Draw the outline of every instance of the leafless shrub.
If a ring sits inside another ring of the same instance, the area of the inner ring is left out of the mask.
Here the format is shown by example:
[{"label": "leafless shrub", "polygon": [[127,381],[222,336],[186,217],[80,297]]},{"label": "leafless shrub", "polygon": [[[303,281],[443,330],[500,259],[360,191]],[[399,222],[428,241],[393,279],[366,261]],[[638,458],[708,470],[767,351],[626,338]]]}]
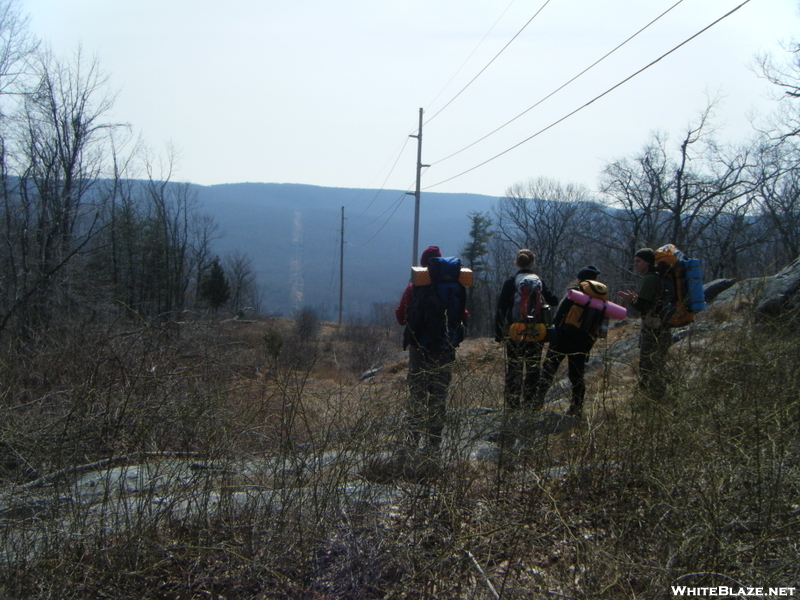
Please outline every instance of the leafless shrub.
[{"label": "leafless shrub", "polygon": [[354,374],[361,374],[372,368],[381,367],[396,351],[396,347],[388,340],[379,327],[367,324],[359,319],[351,319],[344,324],[338,337],[343,344],[343,355],[339,359],[347,371]]},{"label": "leafless shrub", "polygon": [[[798,578],[800,463],[797,339],[741,320],[732,328],[718,315],[672,348],[669,393],[655,402],[636,396],[626,367],[613,362],[590,373],[587,424],[544,435],[534,434],[504,459],[478,459],[458,439],[484,443],[489,434],[468,420],[481,415],[501,415],[503,363],[498,346],[489,340],[471,340],[461,348],[451,387],[450,442],[422,470],[383,472],[381,482],[364,480],[369,458],[389,469],[407,393],[403,369],[386,369],[368,380],[318,377],[321,360],[302,369],[281,360],[283,335],[292,335],[292,324],[274,321],[253,325],[191,322],[176,331],[143,324],[117,323],[81,337],[81,344],[43,339],[22,354],[6,346],[0,368],[9,386],[1,393],[3,460],[16,466],[4,472],[0,510],[0,595],[10,598],[160,597],[291,598],[486,597],[659,598],[677,581],[711,585],[721,577],[755,585],[765,581],[789,585]],[[316,347],[339,354],[368,331],[357,325],[335,334],[320,331]],[[92,502],[72,500],[87,463],[107,464],[93,488]],[[150,473],[136,490],[119,496],[117,473]]]}]

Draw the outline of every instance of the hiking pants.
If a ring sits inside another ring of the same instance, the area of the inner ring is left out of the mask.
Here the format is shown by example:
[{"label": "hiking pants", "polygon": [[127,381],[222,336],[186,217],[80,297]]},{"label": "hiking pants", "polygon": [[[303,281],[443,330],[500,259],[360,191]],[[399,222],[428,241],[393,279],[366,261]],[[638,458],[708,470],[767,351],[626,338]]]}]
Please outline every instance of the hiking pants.
[{"label": "hiking pants", "polygon": [[540,407],[535,405],[535,397],[540,374],[540,364],[543,348],[543,343],[535,341],[522,341],[518,342],[506,340],[505,344],[506,352],[506,368],[504,397],[508,408],[516,409],[527,407],[538,409]]},{"label": "hiking pants", "polygon": [[640,335],[639,384],[639,388],[650,396],[663,395],[666,389],[666,361],[669,348],[672,342],[672,333],[670,329],[665,327],[656,329],[650,328],[643,325]]},{"label": "hiking pants", "polygon": [[407,422],[409,441],[415,446],[423,435],[427,435],[430,445],[438,446],[440,442],[445,420],[447,391],[452,377],[452,369],[455,358],[455,349],[450,348],[442,351],[432,352],[412,346],[409,350],[409,362],[408,381],[410,390]]},{"label": "hiking pants", "polygon": [[566,326],[559,329],[557,341],[549,346],[542,368],[542,372],[536,396],[538,404],[543,404],[545,396],[563,359],[566,358],[568,363],[568,375],[572,392],[571,401],[572,407],[578,411],[582,410],[586,389],[584,376],[586,364],[594,342],[590,336],[584,332],[578,330],[574,335],[565,330]]}]

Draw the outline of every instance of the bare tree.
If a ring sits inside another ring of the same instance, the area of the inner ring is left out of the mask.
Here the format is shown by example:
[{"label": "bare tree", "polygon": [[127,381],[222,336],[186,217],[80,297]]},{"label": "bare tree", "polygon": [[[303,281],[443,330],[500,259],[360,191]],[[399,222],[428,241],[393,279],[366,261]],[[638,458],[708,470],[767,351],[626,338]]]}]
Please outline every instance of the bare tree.
[{"label": "bare tree", "polygon": [[582,254],[575,249],[585,241],[587,233],[591,230],[592,208],[591,196],[585,188],[571,184],[563,184],[547,178],[537,178],[525,184],[516,184],[508,189],[505,197],[498,202],[494,209],[495,233],[510,262],[516,249],[526,247],[532,249],[537,257],[537,271],[553,289],[559,289],[567,284],[577,270]]},{"label": "bare tree", "polygon": [[28,58],[34,54],[39,45],[28,30],[28,19],[19,12],[16,0],[1,0],[0,5],[0,95],[20,93],[26,84],[26,74],[25,69]]},{"label": "bare tree", "polygon": [[710,120],[713,108],[713,103],[700,114],[697,124],[688,127],[674,154],[670,153],[667,137],[657,134],[633,159],[623,159],[607,165],[602,174],[602,190],[607,196],[607,204],[617,211],[610,213],[616,216],[623,233],[620,242],[629,258],[640,246],[657,246],[672,242],[687,251],[703,251],[700,246],[708,229],[715,228],[715,238],[721,233],[717,219],[724,219],[726,226],[747,223],[736,219],[746,213],[755,184],[752,175],[751,149],[746,147],[736,148],[719,146],[713,141]]},{"label": "bare tree", "polygon": [[[715,222],[716,218],[731,213],[737,213],[740,203],[748,204],[748,194],[753,190],[753,183],[749,178],[750,152],[748,148],[723,148],[710,139],[706,140],[698,154],[692,154],[693,146],[702,140],[708,124],[711,108],[703,112],[697,125],[688,129],[679,149],[679,161],[675,170],[673,192],[664,208],[668,217],[667,239],[682,247],[690,247],[693,240],[703,235],[705,229]],[[699,164],[696,170],[691,168],[694,162]]]},{"label": "bare tree", "polygon": [[82,253],[99,230],[101,202],[94,185],[104,171],[108,138],[115,125],[103,120],[114,101],[96,61],[86,62],[79,51],[70,64],[57,60],[48,52],[37,53],[32,63],[34,83],[24,95],[3,152],[5,242],[8,255],[6,273],[9,303],[0,324],[0,330],[4,329],[13,315],[21,316],[25,325],[46,324],[57,296],[69,295],[70,280],[67,276],[67,267]]},{"label": "bare tree", "polygon": [[395,305],[388,302],[372,302],[372,313],[371,324],[383,331],[386,338],[390,338],[392,333],[398,330],[397,323],[395,317]]},{"label": "bare tree", "polygon": [[775,86],[779,107],[768,121],[754,179],[758,180],[757,199],[761,216],[767,223],[766,227],[772,234],[769,241],[770,255],[778,265],[786,264],[800,255],[800,163],[800,143],[798,139],[800,132],[800,43],[793,42],[786,49],[789,57],[783,62],[768,54],[758,57],[758,69],[761,75]]},{"label": "bare tree", "polygon": [[774,252],[774,260],[779,265],[787,264],[800,255],[800,149],[792,138],[787,138],[775,143],[769,143],[763,148],[755,177],[758,183],[755,195],[762,219],[766,220]]},{"label": "bare tree", "polygon": [[[211,244],[215,238],[217,226],[211,217],[197,212],[195,188],[188,184],[170,182],[175,154],[169,153],[165,162],[160,164],[149,154],[136,147],[137,152],[124,158],[115,157],[115,178],[101,181],[105,199],[103,232],[95,240],[92,249],[91,269],[95,285],[103,285],[108,291],[108,299],[122,304],[142,316],[173,316],[187,306],[194,306],[199,282],[212,263]],[[131,178],[139,168],[147,175],[145,179]]]},{"label": "bare tree", "polygon": [[757,217],[751,214],[754,204],[752,197],[748,197],[747,201],[732,205],[731,209],[710,219],[701,236],[695,241],[694,246],[704,260],[703,273],[707,279],[726,277],[740,278],[760,275],[766,265],[762,259],[764,253],[759,251],[765,240],[765,233],[760,226]]},{"label": "bare tree", "polygon": [[782,140],[800,136],[800,105],[798,101],[800,97],[800,42],[793,42],[786,47],[788,58],[782,61],[769,54],[762,54],[756,57],[756,70],[759,75],[774,85],[776,92],[775,98],[780,102],[779,108],[767,123],[766,133],[772,140]]},{"label": "bare tree", "polygon": [[230,286],[230,296],[228,303],[232,312],[238,314],[246,307],[252,307],[253,301],[257,295],[257,287],[255,274],[252,267],[252,260],[245,254],[237,250],[225,256],[224,263]]},{"label": "bare tree", "polygon": [[663,228],[660,210],[666,203],[665,198],[670,194],[667,156],[663,139],[660,135],[656,134],[640,153],[631,159],[625,158],[606,165],[601,176],[602,180],[601,191],[606,194],[611,207],[619,210],[616,214],[620,225],[624,232],[624,248],[620,248],[626,256],[631,257],[639,247],[656,245]]},{"label": "bare tree", "polygon": [[190,225],[192,229],[192,238],[194,242],[192,246],[191,269],[193,279],[195,286],[195,297],[197,294],[197,287],[204,273],[213,261],[212,245],[213,241],[219,238],[219,228],[217,224],[210,215],[203,213],[198,214],[196,212],[192,217]]}]

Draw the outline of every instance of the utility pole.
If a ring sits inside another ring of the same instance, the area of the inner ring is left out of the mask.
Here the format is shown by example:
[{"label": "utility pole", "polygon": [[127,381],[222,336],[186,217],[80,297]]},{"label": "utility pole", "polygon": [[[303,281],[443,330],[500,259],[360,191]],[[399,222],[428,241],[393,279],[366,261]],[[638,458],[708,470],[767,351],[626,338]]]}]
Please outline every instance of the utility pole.
[{"label": "utility pole", "polygon": [[[422,168],[431,165],[423,165],[421,161],[422,143],[423,108],[419,108],[419,127],[417,135],[410,135],[409,137],[417,138],[418,143],[417,154],[416,181],[416,188],[414,194],[415,200],[414,230],[413,234],[412,265],[418,265],[419,257],[418,251],[419,237],[419,223],[420,201],[421,175]],[[408,191],[407,195],[412,195]]]},{"label": "utility pole", "polygon": [[339,298],[338,323],[340,327],[342,323],[343,297],[343,263],[344,235],[344,206],[341,207],[340,254],[340,266],[339,289]]}]

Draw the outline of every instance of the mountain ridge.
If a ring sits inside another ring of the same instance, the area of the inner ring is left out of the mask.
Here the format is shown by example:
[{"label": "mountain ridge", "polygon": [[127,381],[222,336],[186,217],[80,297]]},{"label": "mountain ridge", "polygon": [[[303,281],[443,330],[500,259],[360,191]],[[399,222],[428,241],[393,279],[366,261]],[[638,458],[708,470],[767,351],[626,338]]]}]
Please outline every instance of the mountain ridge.
[{"label": "mountain ridge", "polygon": [[[300,308],[311,307],[323,318],[332,319],[338,311],[339,256],[342,206],[345,210],[343,312],[348,317],[368,317],[374,303],[396,302],[409,280],[413,237],[413,196],[404,191],[328,187],[305,184],[242,182],[203,186],[192,184],[202,210],[212,216],[220,228],[221,237],[213,242],[214,252],[222,256],[237,250],[248,255],[257,279],[263,290],[263,311],[275,314],[289,314]],[[480,194],[421,192],[419,251],[430,245],[438,245],[446,255],[458,255],[467,241],[470,227],[469,213],[475,211],[488,212],[499,198]]]}]

